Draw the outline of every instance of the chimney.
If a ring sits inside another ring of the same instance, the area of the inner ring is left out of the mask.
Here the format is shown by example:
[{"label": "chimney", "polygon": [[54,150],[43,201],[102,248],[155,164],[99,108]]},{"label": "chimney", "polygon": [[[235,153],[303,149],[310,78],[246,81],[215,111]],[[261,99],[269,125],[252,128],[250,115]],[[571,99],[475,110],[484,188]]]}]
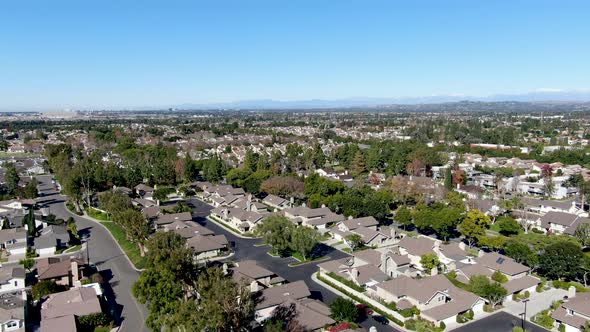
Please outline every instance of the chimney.
[{"label": "chimney", "polygon": [[289,200],[292,206],[294,203],[294,197],[290,197],[290,200]]},{"label": "chimney", "polygon": [[325,208],[326,206],[327,205],[323,204],[322,203],[321,208]]},{"label": "chimney", "polygon": [[259,286],[257,281],[255,280],[253,280],[250,284],[250,291],[254,293],[254,292],[258,292],[259,290]]},{"label": "chimney", "polygon": [[353,218],[353,216],[348,216],[348,220],[352,220]]},{"label": "chimney", "polygon": [[575,286],[570,286],[568,289],[568,299],[571,299],[575,297],[576,295],[576,290]]},{"label": "chimney", "polygon": [[457,183],[456,188],[459,189],[460,189],[461,185],[460,183]]},{"label": "chimney", "polygon": [[228,218],[228,210],[229,209],[225,208],[223,210],[223,217],[226,221]]},{"label": "chimney", "polygon": [[306,207],[306,203],[304,201],[302,204],[302,207],[306,208],[304,207]]},{"label": "chimney", "polygon": [[393,238],[396,238],[397,234],[396,229],[393,227],[392,227],[390,232],[390,236]]},{"label": "chimney", "polygon": [[460,249],[464,251],[465,249],[465,243],[463,242],[459,242],[458,246],[459,246]]},{"label": "chimney", "polygon": [[247,198],[247,202],[250,203],[252,202],[252,194],[248,194]]},{"label": "chimney", "polygon": [[72,284],[76,282],[77,281],[79,281],[81,276],[80,277],[79,269],[77,261],[73,260],[71,260],[71,268],[72,280]]},{"label": "chimney", "polygon": [[228,265],[227,263],[223,263],[222,268],[223,274],[226,275],[227,275],[228,271]]}]

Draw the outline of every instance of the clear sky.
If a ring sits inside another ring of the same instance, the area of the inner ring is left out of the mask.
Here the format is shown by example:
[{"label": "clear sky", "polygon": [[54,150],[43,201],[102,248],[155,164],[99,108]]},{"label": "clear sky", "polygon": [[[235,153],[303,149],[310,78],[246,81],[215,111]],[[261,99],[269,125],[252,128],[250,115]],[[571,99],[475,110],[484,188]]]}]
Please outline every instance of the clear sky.
[{"label": "clear sky", "polygon": [[0,2],[0,108],[127,107],[260,99],[294,100],[303,99],[335,99],[359,96],[380,97],[421,96],[444,94],[487,95],[499,93],[522,93],[542,88],[590,89],[590,1],[448,0],[419,1],[325,0],[147,1],[103,0],[47,1],[8,0]]}]

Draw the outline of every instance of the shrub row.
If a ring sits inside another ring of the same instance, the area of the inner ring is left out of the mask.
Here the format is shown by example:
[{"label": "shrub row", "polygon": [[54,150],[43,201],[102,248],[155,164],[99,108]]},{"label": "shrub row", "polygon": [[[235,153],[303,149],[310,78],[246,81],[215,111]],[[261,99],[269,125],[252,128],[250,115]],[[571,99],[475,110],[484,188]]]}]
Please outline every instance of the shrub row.
[{"label": "shrub row", "polygon": [[357,302],[362,303],[373,309],[373,311],[386,318],[390,321],[396,324],[401,327],[404,327],[404,322],[386,313],[378,308],[376,308],[367,303],[363,300],[355,295],[348,292],[332,282],[321,276],[318,271],[317,278],[323,282],[327,284],[333,288],[344,294],[353,300]]}]

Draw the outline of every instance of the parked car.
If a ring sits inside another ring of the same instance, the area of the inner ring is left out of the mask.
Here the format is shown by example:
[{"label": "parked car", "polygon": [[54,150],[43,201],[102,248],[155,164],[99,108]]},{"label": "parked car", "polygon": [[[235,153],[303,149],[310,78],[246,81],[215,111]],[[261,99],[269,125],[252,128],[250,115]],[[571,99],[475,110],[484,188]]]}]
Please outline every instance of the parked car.
[{"label": "parked car", "polygon": [[388,325],[389,323],[388,319],[382,316],[376,315],[378,316],[373,316],[373,319],[379,323],[383,325]]},{"label": "parked car", "polygon": [[363,317],[370,315],[373,315],[373,311],[371,308],[364,304],[357,304],[356,306],[358,310],[360,315]]}]

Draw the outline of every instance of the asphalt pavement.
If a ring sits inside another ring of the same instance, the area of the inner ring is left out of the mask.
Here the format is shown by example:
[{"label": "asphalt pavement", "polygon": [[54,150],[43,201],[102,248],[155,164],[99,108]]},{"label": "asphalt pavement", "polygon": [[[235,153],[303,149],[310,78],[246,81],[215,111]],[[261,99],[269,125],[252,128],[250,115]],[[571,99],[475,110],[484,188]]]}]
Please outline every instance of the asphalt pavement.
[{"label": "asphalt pavement", "polygon": [[[497,332],[511,332],[515,326],[522,327],[522,319],[505,312],[500,312],[495,314],[468,324],[452,331],[455,332],[470,332],[474,331]],[[530,332],[548,332],[550,331],[528,321],[526,323],[525,329]]]},{"label": "asphalt pavement", "polygon": [[39,203],[48,205],[51,213],[58,218],[66,219],[74,216],[80,233],[88,236],[90,262],[96,265],[108,282],[105,289],[105,294],[117,321],[121,324],[121,332],[137,332],[150,331],[144,326],[145,318],[148,314],[147,308],[137,302],[131,293],[131,287],[139,276],[139,272],[135,270],[113,239],[108,231],[93,221],[73,214],[67,210],[64,204],[66,197],[56,192],[51,181],[51,176],[38,176],[39,190],[43,196],[38,199]]}]

